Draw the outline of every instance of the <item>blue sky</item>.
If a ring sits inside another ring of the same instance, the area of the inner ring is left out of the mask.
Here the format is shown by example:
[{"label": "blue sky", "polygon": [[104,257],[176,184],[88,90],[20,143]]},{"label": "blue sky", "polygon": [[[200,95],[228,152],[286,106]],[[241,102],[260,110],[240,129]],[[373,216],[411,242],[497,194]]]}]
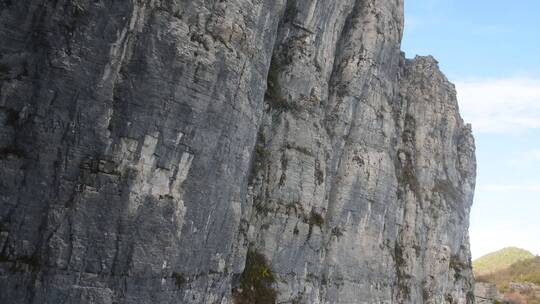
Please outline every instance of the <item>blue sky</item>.
[{"label": "blue sky", "polygon": [[471,225],[470,229],[473,258],[507,246],[519,246],[540,255],[540,41],[540,1],[536,0],[467,0],[405,0],[405,31],[402,47],[408,56],[432,54],[440,63],[441,69],[456,86],[462,115],[466,121],[472,123],[477,147],[478,174],[476,194],[471,216]]}]

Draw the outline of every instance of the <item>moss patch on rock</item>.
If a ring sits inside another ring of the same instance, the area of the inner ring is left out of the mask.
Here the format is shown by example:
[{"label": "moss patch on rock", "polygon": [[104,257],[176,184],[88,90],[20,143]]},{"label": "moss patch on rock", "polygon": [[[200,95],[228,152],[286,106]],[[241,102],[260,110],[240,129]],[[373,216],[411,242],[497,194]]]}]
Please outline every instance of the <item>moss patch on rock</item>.
[{"label": "moss patch on rock", "polygon": [[178,289],[181,289],[183,286],[187,281],[183,274],[175,272],[173,272],[171,276],[175,281],[175,285],[176,285]]},{"label": "moss patch on rock", "polygon": [[315,226],[322,227],[324,224],[324,219],[322,215],[312,210],[309,217],[308,222],[309,225],[311,226]]},{"label": "moss patch on rock", "polygon": [[261,172],[265,169],[265,166],[267,166],[268,162],[269,153],[266,148],[266,139],[261,129],[257,134],[257,138],[253,153],[252,167],[249,178],[249,183],[252,184],[259,174]]},{"label": "moss patch on rock", "polygon": [[239,304],[272,304],[276,303],[277,293],[272,285],[275,283],[275,278],[273,273],[269,266],[266,257],[252,249],[249,249],[247,255],[245,269],[241,275],[240,280],[240,286],[233,291],[233,295],[234,303]]}]

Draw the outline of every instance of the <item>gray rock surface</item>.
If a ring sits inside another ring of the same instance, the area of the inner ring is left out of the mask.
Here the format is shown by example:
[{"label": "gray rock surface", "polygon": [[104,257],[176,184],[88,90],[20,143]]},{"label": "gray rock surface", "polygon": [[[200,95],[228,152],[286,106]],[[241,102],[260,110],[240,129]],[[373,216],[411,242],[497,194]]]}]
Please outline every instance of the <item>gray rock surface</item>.
[{"label": "gray rock surface", "polygon": [[470,128],[460,119],[455,90],[430,56],[407,60],[400,51],[403,22],[403,0],[220,0],[140,0],[118,1],[92,0],[0,0],[0,287],[0,303],[439,303],[474,303],[467,223],[475,184],[474,143]]},{"label": "gray rock surface", "polygon": [[476,281],[474,290],[475,300],[476,304],[493,304],[496,299],[498,298],[498,294],[497,289],[495,284],[489,283],[477,282]]}]

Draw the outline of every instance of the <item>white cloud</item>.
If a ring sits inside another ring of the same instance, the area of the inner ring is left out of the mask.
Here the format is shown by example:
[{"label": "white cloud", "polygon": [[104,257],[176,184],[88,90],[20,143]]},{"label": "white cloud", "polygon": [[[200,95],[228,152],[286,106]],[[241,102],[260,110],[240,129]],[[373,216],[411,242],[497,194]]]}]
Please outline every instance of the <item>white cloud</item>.
[{"label": "white cloud", "polygon": [[510,166],[521,169],[529,167],[532,165],[540,165],[540,149],[534,149],[530,150],[527,150],[519,153],[514,157],[508,160],[506,163]]},{"label": "white cloud", "polygon": [[455,81],[456,85],[460,107],[463,116],[466,121],[472,123],[474,132],[485,133],[512,133],[521,132],[532,129],[540,129],[540,79],[524,78],[511,78],[507,79],[490,79]]},{"label": "white cloud", "polygon": [[540,160],[540,149],[534,149],[536,150],[532,150],[528,151],[528,155],[534,160]]},{"label": "white cloud", "polygon": [[487,191],[492,192],[540,192],[540,182],[539,183],[535,183],[513,184],[490,184],[483,186],[479,186],[479,190]]}]

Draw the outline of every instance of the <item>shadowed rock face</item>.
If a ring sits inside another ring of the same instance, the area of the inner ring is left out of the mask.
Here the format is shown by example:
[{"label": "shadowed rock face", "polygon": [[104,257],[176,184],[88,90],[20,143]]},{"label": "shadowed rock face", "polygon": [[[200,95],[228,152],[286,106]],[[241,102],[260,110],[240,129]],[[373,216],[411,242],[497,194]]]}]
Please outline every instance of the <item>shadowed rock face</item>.
[{"label": "shadowed rock face", "polygon": [[431,56],[406,60],[400,50],[403,22],[403,0],[222,0],[132,0],[128,1],[80,0],[0,0],[0,303],[443,303],[473,303],[473,285],[467,229],[475,182],[474,142],[469,128],[459,116],[455,89],[442,74]]}]

